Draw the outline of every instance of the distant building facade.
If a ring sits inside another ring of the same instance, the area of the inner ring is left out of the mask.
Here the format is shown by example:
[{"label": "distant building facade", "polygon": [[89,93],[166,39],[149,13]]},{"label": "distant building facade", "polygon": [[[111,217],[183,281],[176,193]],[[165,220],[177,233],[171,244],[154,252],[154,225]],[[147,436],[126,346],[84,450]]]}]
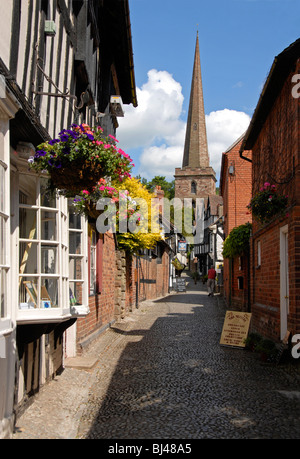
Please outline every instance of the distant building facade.
[{"label": "distant building facade", "polygon": [[[247,152],[248,161],[241,158],[239,152],[244,138],[244,134],[222,154],[220,181],[220,194],[223,199],[223,220],[224,240],[228,236],[233,229],[248,222],[252,223],[252,216],[247,207],[250,202],[252,195],[252,171],[251,152]],[[249,253],[248,253],[232,259],[225,258],[223,264],[223,288],[225,300],[229,308],[246,311],[250,308],[250,264]]]}]

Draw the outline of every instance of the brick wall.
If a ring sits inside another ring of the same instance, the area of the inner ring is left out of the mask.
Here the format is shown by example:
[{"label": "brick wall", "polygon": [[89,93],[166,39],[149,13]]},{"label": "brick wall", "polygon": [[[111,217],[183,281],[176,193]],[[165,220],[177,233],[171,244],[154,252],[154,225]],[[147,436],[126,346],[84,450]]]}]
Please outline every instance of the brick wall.
[{"label": "brick wall", "polygon": [[[141,257],[131,256],[122,251],[116,249],[114,237],[107,232],[103,237],[100,254],[101,258],[101,262],[98,268],[101,275],[101,293],[89,297],[89,303],[90,313],[85,317],[77,320],[77,333],[78,353],[80,353],[85,343],[90,341],[90,337],[100,332],[104,328],[114,321],[126,317],[140,302],[149,299],[154,299],[168,294],[169,276],[169,257],[167,247],[161,244],[159,249],[156,249],[156,254],[152,253],[151,257]],[[138,288],[138,299],[136,294]]]},{"label": "brick wall", "polygon": [[138,296],[139,302],[150,299],[158,298],[168,294],[169,284],[169,257],[168,250],[166,249],[162,252],[160,257],[152,257],[151,259],[148,257],[139,257],[138,262],[137,274],[138,284]]},{"label": "brick wall", "polygon": [[[247,208],[252,196],[252,167],[251,163],[240,158],[239,151],[243,140],[241,137],[227,152],[223,153],[221,177],[221,186],[220,193],[223,198],[224,231],[225,239],[233,228],[252,221],[252,217]],[[236,310],[247,311],[249,306],[249,302],[248,279],[249,279],[248,259],[245,255],[241,261],[238,257],[231,261],[224,259],[223,270],[224,297],[228,306],[229,307]],[[251,152],[247,152],[247,157],[251,159]],[[239,284],[239,278],[243,279]],[[241,282],[243,282],[243,288],[241,288]]]},{"label": "brick wall", "polygon": [[90,312],[86,317],[77,319],[77,341],[79,344],[79,352],[80,350],[80,343],[86,339],[90,335],[110,323],[115,319],[115,289],[116,261],[116,254],[115,243],[113,235],[106,233],[103,238],[101,267],[102,271],[101,289],[101,293],[95,295],[89,296],[89,304]]},{"label": "brick wall", "polygon": [[[291,93],[292,87],[291,80],[294,73],[300,73],[300,60],[298,59],[296,70],[289,75],[277,98],[259,135],[253,148],[253,193],[257,192],[266,181],[277,186],[278,191],[282,194],[289,196],[289,208],[287,214],[276,218],[268,224],[261,226],[254,221],[253,228],[253,239],[251,251],[253,262],[251,285],[252,309],[252,328],[258,332],[276,341],[280,341],[281,306],[280,301],[280,265],[282,261],[280,255],[280,233],[282,228],[288,224],[288,268],[289,290],[289,310],[287,318],[288,329],[294,334],[300,332],[300,192],[300,153],[299,132],[300,106],[299,99],[293,98]],[[257,247],[259,241],[261,246],[261,266],[257,268]]]}]

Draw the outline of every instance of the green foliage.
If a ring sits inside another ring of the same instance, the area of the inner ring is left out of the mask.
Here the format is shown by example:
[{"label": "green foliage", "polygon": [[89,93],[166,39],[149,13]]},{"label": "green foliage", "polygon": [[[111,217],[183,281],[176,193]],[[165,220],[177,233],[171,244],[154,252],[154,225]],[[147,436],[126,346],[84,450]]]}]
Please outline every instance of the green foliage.
[{"label": "green foliage", "polygon": [[254,217],[262,224],[266,223],[276,216],[282,213],[286,210],[288,202],[288,197],[279,194],[276,190],[276,186],[269,183],[265,181],[264,185],[256,195],[252,199],[248,207]]},{"label": "green foliage", "polygon": [[175,182],[174,180],[170,182],[167,181],[165,176],[155,176],[152,180],[148,182],[146,179],[141,179],[142,183],[146,186],[149,191],[153,193],[155,190],[156,186],[160,186],[163,191],[164,191],[164,197],[170,200],[174,198],[175,192]]},{"label": "green foliage", "polygon": [[138,179],[132,178],[127,178],[120,184],[115,187],[121,191],[125,190],[132,199],[138,199],[143,200],[143,209],[139,204],[136,210],[141,213],[141,230],[143,228],[147,232],[139,231],[132,233],[131,232],[125,233],[117,233],[118,247],[130,253],[136,253],[141,249],[153,249],[162,238],[159,228],[152,228],[151,215],[151,201],[154,196],[147,189]]},{"label": "green foliage", "polygon": [[[77,125],[73,124],[69,129],[65,129],[60,132],[57,138],[39,145],[35,155],[29,159],[30,167],[38,172],[47,171],[50,175],[55,187],[59,188],[59,184],[64,184],[64,177],[70,176],[70,187],[66,188],[79,193],[88,186],[88,192],[95,186],[99,179],[108,176],[113,180],[118,180],[122,181],[124,177],[128,177],[133,166],[131,158],[122,150],[116,146],[117,140],[111,134],[107,137],[103,137],[103,131],[101,127],[91,128],[86,124]],[[80,177],[82,178],[86,173],[87,178],[74,187],[74,180]],[[58,177],[62,177],[58,183]],[[66,187],[68,184],[68,180],[66,180]]]},{"label": "green foliage", "polygon": [[241,256],[249,250],[249,241],[251,233],[252,226],[249,222],[233,229],[225,240],[223,248],[223,258],[233,258],[237,256]]}]

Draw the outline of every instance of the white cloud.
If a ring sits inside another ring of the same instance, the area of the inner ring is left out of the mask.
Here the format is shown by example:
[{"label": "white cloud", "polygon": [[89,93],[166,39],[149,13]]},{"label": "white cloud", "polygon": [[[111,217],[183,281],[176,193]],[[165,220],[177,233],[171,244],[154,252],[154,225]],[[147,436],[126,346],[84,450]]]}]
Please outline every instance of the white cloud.
[{"label": "white cloud", "polygon": [[182,88],[180,84],[173,79],[172,75],[165,71],[158,71],[154,69],[148,72],[148,79],[147,83],[143,85],[141,89],[137,88],[138,107],[134,108],[131,106],[125,108],[125,117],[119,120],[120,126],[118,132],[118,137],[120,144],[124,145],[128,149],[136,148],[141,146],[148,147],[159,142],[166,141],[169,143],[175,142],[175,137],[182,129],[184,122],[180,120],[180,115],[182,111],[182,106],[184,98],[182,94]]},{"label": "white cloud", "polygon": [[[119,119],[118,139],[122,148],[126,151],[138,148],[142,150],[139,159],[139,167],[136,173],[148,179],[152,178],[156,175],[164,175],[168,180],[172,180],[176,167],[181,167],[184,147],[186,124],[180,117],[183,115],[182,108],[184,98],[181,85],[166,71],[158,71],[153,69],[148,72],[148,81],[141,88],[137,88],[138,107],[125,106],[125,118]],[[212,112],[206,116],[207,134],[211,165],[216,172],[218,180],[222,153],[245,132],[251,119],[246,113],[227,109]]]},{"label": "white cloud", "polygon": [[220,171],[222,153],[226,151],[248,128],[250,121],[250,116],[243,112],[226,109],[215,111],[206,116],[206,122],[209,152],[211,165],[216,172],[218,179]]}]

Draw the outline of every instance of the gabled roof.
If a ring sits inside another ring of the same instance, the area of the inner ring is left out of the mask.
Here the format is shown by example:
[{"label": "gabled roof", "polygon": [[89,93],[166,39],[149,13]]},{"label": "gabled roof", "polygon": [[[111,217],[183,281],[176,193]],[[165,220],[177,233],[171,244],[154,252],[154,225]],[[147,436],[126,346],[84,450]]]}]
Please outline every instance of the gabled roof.
[{"label": "gabled roof", "polygon": [[244,150],[251,150],[263,126],[272,107],[287,78],[291,72],[296,60],[300,58],[300,39],[298,39],[277,56],[275,58],[269,74],[261,94],[249,127],[245,135],[245,137],[240,150],[240,155],[241,157]]},{"label": "gabled roof", "polygon": [[239,144],[245,135],[245,133],[244,133],[223,153],[222,152],[221,167],[220,178],[219,183],[219,187],[221,195],[222,197],[223,178],[224,178],[223,176],[225,172],[224,170],[225,164],[226,155],[235,147]]},{"label": "gabled roof", "polygon": [[209,195],[208,197],[207,208],[209,205],[210,209],[210,214],[213,215],[218,215],[218,206],[223,204],[223,197],[218,195]]}]

